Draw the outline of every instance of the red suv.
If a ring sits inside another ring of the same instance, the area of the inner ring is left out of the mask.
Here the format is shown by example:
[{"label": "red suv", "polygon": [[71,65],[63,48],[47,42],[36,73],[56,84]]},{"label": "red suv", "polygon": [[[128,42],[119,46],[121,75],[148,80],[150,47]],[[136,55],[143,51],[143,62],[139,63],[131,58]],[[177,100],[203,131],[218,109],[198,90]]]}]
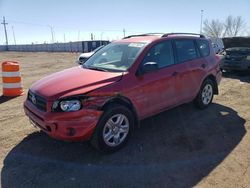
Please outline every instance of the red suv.
[{"label": "red suv", "polygon": [[90,140],[93,146],[100,150],[105,152],[114,151],[122,147],[127,141],[134,127],[140,120],[184,103],[187,103],[194,100],[196,105],[201,108],[207,107],[212,101],[214,94],[218,94],[218,87],[221,77],[221,73],[219,65],[219,61],[214,52],[210,41],[202,35],[196,34],[173,33],[167,34],[152,34],[135,35],[126,37],[121,40],[113,42],[101,49],[89,58],[83,65],[58,72],[42,79],[32,85],[28,93],[28,97],[24,104],[26,114],[34,125],[38,127],[52,137],[57,139],[77,141]]}]

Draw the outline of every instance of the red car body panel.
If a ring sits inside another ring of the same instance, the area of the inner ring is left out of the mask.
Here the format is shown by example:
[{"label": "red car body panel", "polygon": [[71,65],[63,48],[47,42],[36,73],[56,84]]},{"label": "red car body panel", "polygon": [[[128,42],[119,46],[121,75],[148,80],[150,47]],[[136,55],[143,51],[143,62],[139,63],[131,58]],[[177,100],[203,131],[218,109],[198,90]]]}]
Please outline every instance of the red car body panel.
[{"label": "red car body panel", "polygon": [[84,69],[79,66],[55,73],[44,78],[38,81],[31,86],[32,91],[39,94],[44,97],[49,101],[57,99],[59,97],[63,97],[80,94],[86,93],[100,87],[111,84],[121,79],[123,73],[106,72],[90,70],[91,69]]},{"label": "red car body panel", "polygon": [[[29,90],[46,99],[47,103],[47,111],[43,112],[35,107],[30,100],[26,100],[24,104],[24,109],[27,116],[38,126],[51,137],[63,140],[86,140],[90,139],[103,112],[102,107],[110,100],[118,96],[121,96],[129,100],[133,106],[138,119],[142,119],[149,116],[156,114],[162,111],[193,100],[197,95],[204,79],[208,76],[213,76],[219,85],[221,74],[219,66],[219,59],[216,57],[210,43],[210,56],[193,60],[178,64],[179,63],[137,77],[136,73],[144,57],[150,48],[159,42],[174,39],[179,37],[171,37],[161,38],[154,36],[149,36],[145,37],[133,37],[116,42],[146,42],[146,46],[136,59],[132,67],[129,68],[127,72],[120,73],[112,72],[107,72],[85,69],[79,66],[56,73],[44,78],[32,85]],[[51,112],[53,102],[61,98],[68,97],[82,95],[89,97],[82,101],[84,107],[80,110],[75,112]]]}]

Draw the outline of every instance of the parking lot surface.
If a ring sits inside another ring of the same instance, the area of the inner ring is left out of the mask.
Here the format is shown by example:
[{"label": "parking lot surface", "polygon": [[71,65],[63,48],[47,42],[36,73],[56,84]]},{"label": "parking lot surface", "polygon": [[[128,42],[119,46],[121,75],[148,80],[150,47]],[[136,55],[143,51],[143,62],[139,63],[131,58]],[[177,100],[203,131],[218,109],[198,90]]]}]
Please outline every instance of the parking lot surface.
[{"label": "parking lot surface", "polygon": [[[204,110],[196,109],[192,103],[184,105],[162,113],[142,121],[140,127],[136,128],[126,147],[113,154],[102,154],[93,149],[88,143],[64,142],[55,140],[31,126],[24,114],[22,106],[27,95],[10,99],[2,96],[0,98],[0,154],[1,184],[2,188],[17,187],[121,187],[190,187],[194,186],[201,187],[249,187],[250,181],[250,73],[224,73],[219,89],[220,95],[215,97],[212,105]],[[79,54],[65,53],[33,53],[1,52],[1,62],[8,60],[14,60],[20,62],[24,90],[26,94],[32,83],[46,75],[71,67],[76,66],[75,61]],[[2,82],[0,91],[2,94]]]}]

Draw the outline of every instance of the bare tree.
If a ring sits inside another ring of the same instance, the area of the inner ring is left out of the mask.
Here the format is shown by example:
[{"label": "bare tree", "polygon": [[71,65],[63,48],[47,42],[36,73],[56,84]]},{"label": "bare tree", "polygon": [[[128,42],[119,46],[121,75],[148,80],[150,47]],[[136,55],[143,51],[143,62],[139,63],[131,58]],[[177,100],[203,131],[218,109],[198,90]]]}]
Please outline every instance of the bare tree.
[{"label": "bare tree", "polygon": [[240,34],[244,29],[246,25],[245,22],[241,16],[234,17],[231,15],[230,15],[226,18],[224,28],[225,26],[225,33],[227,37],[234,37]]},{"label": "bare tree", "polygon": [[231,15],[229,15],[226,19],[225,21],[221,21],[217,19],[218,20],[212,19],[211,21],[205,20],[204,24],[203,33],[208,36],[211,37],[215,38],[228,37],[233,37],[237,36],[242,33],[242,32],[246,26],[246,24],[244,20],[241,16],[234,17]]},{"label": "bare tree", "polygon": [[206,20],[205,20],[204,24],[203,33],[208,36],[214,38],[218,38],[223,37],[223,36],[225,32],[225,28],[224,23],[217,19],[218,20],[214,20],[214,19],[210,21]]}]

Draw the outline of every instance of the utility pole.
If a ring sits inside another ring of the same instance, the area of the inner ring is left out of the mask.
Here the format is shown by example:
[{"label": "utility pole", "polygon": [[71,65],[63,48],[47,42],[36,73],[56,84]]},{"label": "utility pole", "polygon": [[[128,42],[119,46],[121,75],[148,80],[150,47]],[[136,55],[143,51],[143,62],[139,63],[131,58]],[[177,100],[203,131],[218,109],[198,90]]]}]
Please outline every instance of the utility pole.
[{"label": "utility pole", "polygon": [[125,38],[126,35],[126,31],[127,30],[123,29],[123,34]]},{"label": "utility pole", "polygon": [[204,10],[201,10],[201,17],[200,30],[200,34],[202,34],[202,31],[203,27],[202,29],[203,25],[203,14]]},{"label": "utility pole", "polygon": [[78,42],[80,39],[80,29],[78,32]]},{"label": "utility pole", "polygon": [[64,43],[66,43],[66,39],[65,34],[64,32]]},{"label": "utility pole", "polygon": [[52,43],[54,43],[54,36],[53,27],[49,25],[51,31],[51,35]]},{"label": "utility pole", "polygon": [[6,23],[5,18],[4,16],[3,18],[3,22],[0,24],[3,24],[5,32],[6,44],[7,48],[8,46],[8,38],[7,34],[6,25],[9,23]]},{"label": "utility pole", "polygon": [[14,26],[12,26],[12,30],[14,42],[15,46],[16,44],[16,39],[14,30]]},{"label": "utility pole", "polygon": [[104,33],[105,32],[101,32],[100,37],[101,41],[100,39],[100,45],[102,45],[102,37]]},{"label": "utility pole", "polygon": [[91,33],[91,40],[93,40],[93,33]]}]

